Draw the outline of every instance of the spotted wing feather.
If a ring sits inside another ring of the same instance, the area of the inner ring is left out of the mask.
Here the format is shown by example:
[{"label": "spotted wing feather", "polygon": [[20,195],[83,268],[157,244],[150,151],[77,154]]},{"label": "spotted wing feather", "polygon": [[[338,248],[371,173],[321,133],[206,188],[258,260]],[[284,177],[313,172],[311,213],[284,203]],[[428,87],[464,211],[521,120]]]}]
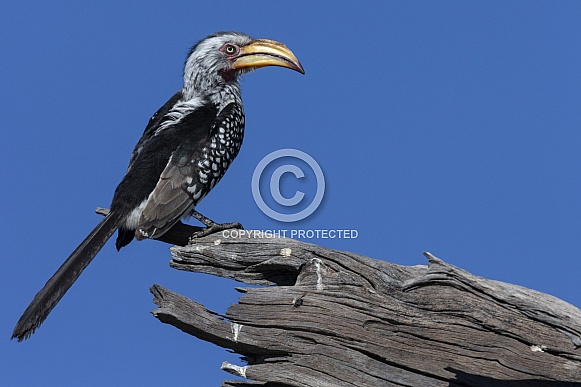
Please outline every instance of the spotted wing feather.
[{"label": "spotted wing feather", "polygon": [[[230,162],[218,172],[211,170],[213,166],[221,147],[220,140],[221,131],[224,125],[231,125],[232,117],[239,117],[240,113],[235,104],[230,104],[222,110],[218,116],[212,114],[213,120],[202,122],[201,117],[194,112],[181,119],[179,125],[195,127],[194,131],[182,141],[178,148],[172,154],[155,187],[149,196],[140,216],[138,228],[135,233],[138,239],[159,237],[172,227],[179,219],[189,214],[195,206],[214,186],[221,178]],[[237,152],[230,156],[235,157]]]}]

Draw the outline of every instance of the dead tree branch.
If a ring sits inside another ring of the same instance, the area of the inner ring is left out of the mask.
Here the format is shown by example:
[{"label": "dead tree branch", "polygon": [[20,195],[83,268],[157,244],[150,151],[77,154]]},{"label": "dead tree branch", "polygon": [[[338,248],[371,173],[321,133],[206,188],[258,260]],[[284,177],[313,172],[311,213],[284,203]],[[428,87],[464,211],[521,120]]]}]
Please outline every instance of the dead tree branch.
[{"label": "dead tree branch", "polygon": [[225,371],[244,377],[250,381],[225,381],[224,386],[494,386],[572,386],[581,384],[581,310],[554,297],[515,285],[481,278],[448,264],[428,253],[428,265],[406,267],[350,253],[332,250],[290,239],[266,237],[263,233],[248,232],[242,237],[225,239],[223,234],[211,235],[186,246],[172,248],[171,266],[177,269],[211,274],[265,287],[237,289],[244,295],[222,316],[193,301],[157,285],[151,288],[157,307],[152,313],[161,321],[172,325],[190,334],[241,354],[247,365],[222,364]]}]

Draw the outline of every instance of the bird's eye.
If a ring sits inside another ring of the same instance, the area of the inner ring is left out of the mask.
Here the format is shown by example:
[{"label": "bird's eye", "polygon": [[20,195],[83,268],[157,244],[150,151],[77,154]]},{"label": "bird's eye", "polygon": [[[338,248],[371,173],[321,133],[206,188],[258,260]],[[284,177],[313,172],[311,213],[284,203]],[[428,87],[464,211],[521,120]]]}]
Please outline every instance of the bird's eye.
[{"label": "bird's eye", "polygon": [[236,45],[230,44],[226,44],[225,46],[224,44],[223,51],[228,55],[234,55],[238,53],[239,49]]}]

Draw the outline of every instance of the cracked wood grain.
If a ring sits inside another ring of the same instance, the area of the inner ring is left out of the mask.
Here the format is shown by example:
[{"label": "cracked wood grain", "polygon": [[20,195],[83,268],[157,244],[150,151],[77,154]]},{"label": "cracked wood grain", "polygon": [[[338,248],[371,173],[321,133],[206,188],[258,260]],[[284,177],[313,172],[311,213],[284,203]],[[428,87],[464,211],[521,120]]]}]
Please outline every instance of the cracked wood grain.
[{"label": "cracked wood grain", "polygon": [[158,308],[152,312],[159,319],[197,337],[242,354],[243,365],[223,364],[223,370],[248,379],[225,381],[224,386],[555,386],[572,386],[581,384],[581,310],[549,295],[515,285],[485,279],[448,264],[428,253],[428,265],[402,266],[351,253],[332,250],[286,238],[224,238],[220,233],[199,239],[192,245],[172,247],[172,267],[181,270],[211,274],[262,287],[258,288],[239,288],[242,294],[239,302],[220,315],[189,299],[156,285],[151,288]]}]

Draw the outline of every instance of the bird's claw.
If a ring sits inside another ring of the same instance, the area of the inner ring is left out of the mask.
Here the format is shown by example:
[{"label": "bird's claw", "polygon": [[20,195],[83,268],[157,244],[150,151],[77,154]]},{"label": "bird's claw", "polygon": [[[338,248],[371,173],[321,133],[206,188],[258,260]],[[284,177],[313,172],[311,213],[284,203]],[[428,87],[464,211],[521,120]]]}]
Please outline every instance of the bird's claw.
[{"label": "bird's claw", "polygon": [[233,222],[229,223],[214,223],[210,226],[203,229],[195,233],[190,237],[189,242],[191,243],[195,240],[215,233],[229,229],[243,229],[243,226],[238,222]]}]

